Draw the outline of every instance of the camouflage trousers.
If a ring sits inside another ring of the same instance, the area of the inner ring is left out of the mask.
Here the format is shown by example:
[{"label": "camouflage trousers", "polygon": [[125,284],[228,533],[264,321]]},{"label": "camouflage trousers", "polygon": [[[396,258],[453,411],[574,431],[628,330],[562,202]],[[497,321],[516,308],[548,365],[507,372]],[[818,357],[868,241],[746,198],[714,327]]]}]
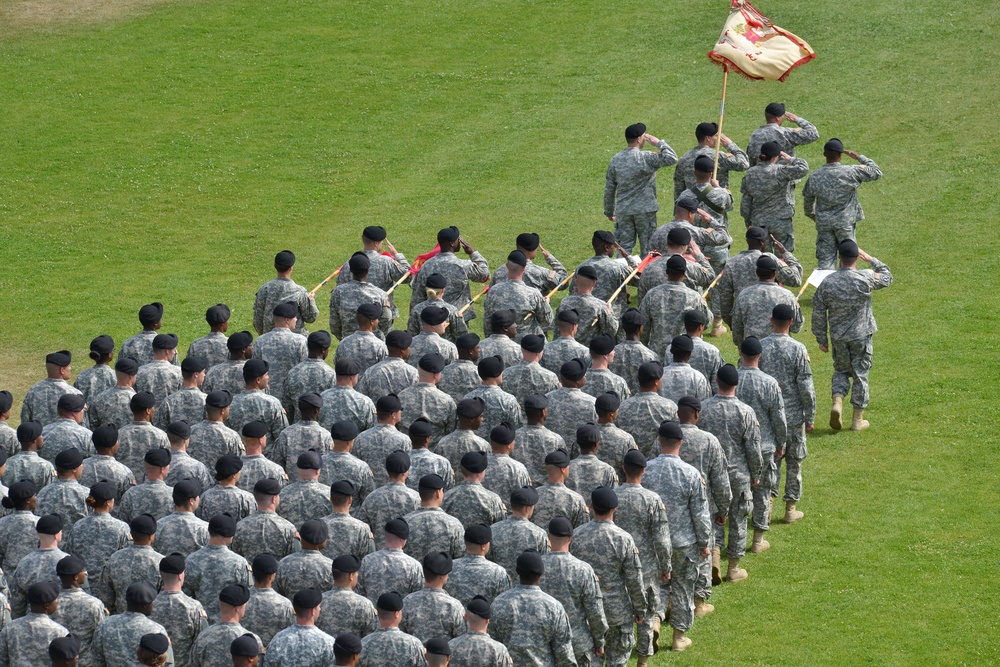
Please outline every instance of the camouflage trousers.
[{"label": "camouflage trousers", "polygon": [[637,239],[640,249],[640,254],[644,256],[651,250],[649,242],[657,226],[657,211],[632,214],[616,214],[614,233],[619,244],[631,255]]},{"label": "camouflage trousers", "polygon": [[699,551],[698,546],[693,544],[685,547],[674,547],[672,551],[672,571],[670,585],[670,605],[669,626],[686,633],[691,628],[694,618],[694,602],[696,582],[698,577],[699,565],[703,559]]},{"label": "camouflage trousers", "polygon": [[595,667],[600,664],[599,660],[595,655],[592,649],[583,653],[575,654],[575,656],[578,667]]},{"label": "camouflage trousers", "polygon": [[[661,599],[666,600],[667,598],[660,595],[660,584],[647,582],[646,594],[647,606],[643,623],[636,625],[636,651],[638,655],[649,656],[653,654],[653,622],[656,615],[662,613],[661,604]],[[658,581],[658,575],[654,582]]]},{"label": "camouflage trousers", "polygon": [[[791,219],[770,219],[763,226],[768,230],[769,234],[773,236],[790,252],[794,252],[794,234],[793,223]],[[772,241],[768,238],[767,245],[768,252],[776,253]]]},{"label": "camouflage trousers", "polygon": [[763,462],[761,482],[757,487],[752,487],[753,506],[752,515],[752,525],[755,530],[769,531],[769,517],[772,501],[771,496],[772,490],[777,490],[777,469],[774,459],[774,451],[762,452]]},{"label": "camouflage trousers", "polygon": [[[702,558],[699,553],[698,573],[698,577],[696,582],[694,596],[704,600],[709,600],[712,592],[712,559],[711,554],[707,557]],[[710,550],[714,549],[716,543],[715,536],[715,531],[713,530],[710,536],[709,545]],[[714,522],[715,514],[712,514],[713,526],[717,526]]]},{"label": "camouflage trousers", "polygon": [[838,247],[841,242],[855,239],[855,226],[845,228],[837,228],[826,230],[817,230],[816,255],[818,262],[818,268],[822,270],[837,269],[836,265],[838,254]]},{"label": "camouflage trousers", "polygon": [[[722,247],[718,246],[715,247],[703,248],[703,253],[717,275],[724,269],[729,256],[729,246]],[[721,307],[717,304],[719,299],[715,298],[716,288],[712,288],[709,292],[708,299],[713,318],[718,319],[722,317]]]},{"label": "camouflage trousers", "polygon": [[807,455],[807,442],[804,423],[797,426],[788,426],[784,457],[776,463],[776,479],[773,492],[776,495],[779,488],[782,474],[782,463],[785,463],[786,471],[785,489],[783,499],[787,502],[797,502],[801,497],[801,489],[802,481],[801,474],[802,462]]},{"label": "camouflage trousers", "polygon": [[[720,547],[725,547],[727,558],[744,558],[746,550],[747,522],[753,503],[750,482],[731,484],[732,492],[732,498],[725,526],[715,525],[715,544]],[[726,532],[728,528],[729,539],[726,543]]]},{"label": "camouflage trousers", "polygon": [[862,339],[850,341],[831,341],[831,350],[833,358],[834,370],[832,377],[832,394],[846,396],[850,393],[850,404],[862,409],[867,406],[869,398],[868,375],[872,365],[873,350],[872,336],[870,335]]},{"label": "camouflage trousers", "polygon": [[[625,667],[636,643],[635,631],[631,619],[627,624],[617,625],[610,625],[605,637],[605,645],[604,664],[609,667]],[[601,664],[600,659],[596,659],[595,664]]]}]

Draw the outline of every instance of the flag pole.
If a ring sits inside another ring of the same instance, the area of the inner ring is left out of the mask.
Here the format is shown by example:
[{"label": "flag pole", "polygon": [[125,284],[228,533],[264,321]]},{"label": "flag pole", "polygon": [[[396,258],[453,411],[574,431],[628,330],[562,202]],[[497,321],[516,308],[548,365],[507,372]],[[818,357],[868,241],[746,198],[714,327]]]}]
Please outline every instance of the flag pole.
[{"label": "flag pole", "polygon": [[[801,298],[805,292],[809,284],[809,279],[813,276],[810,274],[803,283],[802,287],[796,296],[797,303]],[[813,272],[815,272],[815,268],[814,270]]]},{"label": "flag pole", "polygon": [[716,145],[716,153],[714,163],[712,179],[717,179],[717,175],[719,160],[721,152],[721,141],[727,85],[728,73],[729,70],[728,65],[724,65],[724,73],[720,106],[720,116],[718,126]]}]

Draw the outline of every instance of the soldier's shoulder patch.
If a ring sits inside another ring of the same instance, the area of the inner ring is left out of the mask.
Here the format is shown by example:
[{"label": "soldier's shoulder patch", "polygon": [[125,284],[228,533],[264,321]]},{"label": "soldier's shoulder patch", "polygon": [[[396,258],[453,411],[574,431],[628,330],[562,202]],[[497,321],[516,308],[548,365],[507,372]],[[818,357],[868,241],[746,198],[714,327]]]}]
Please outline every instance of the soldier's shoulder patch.
[{"label": "soldier's shoulder patch", "polygon": [[282,473],[282,478],[284,481],[288,481],[289,477],[288,479],[287,473],[283,472]]},{"label": "soldier's shoulder patch", "polygon": [[811,362],[811,357],[807,352],[806,357],[807,362]]},{"label": "soldier's shoulder patch", "polygon": [[879,272],[875,272],[877,273],[874,273],[874,279],[877,281],[881,279],[881,275]]},{"label": "soldier's shoulder patch", "polygon": [[792,128],[787,128],[789,129],[793,132],[801,132],[802,130],[803,129],[799,127],[796,127]]},{"label": "soldier's shoulder patch", "polygon": [[106,616],[110,616],[111,615],[110,610],[106,607],[104,607],[104,609]]},{"label": "soldier's shoulder patch", "polygon": [[549,271],[547,275],[547,276],[549,279],[553,279],[557,276],[556,275],[555,271]]},{"label": "soldier's shoulder patch", "polygon": [[661,510],[665,511],[665,506],[663,502],[661,500],[659,503]]},{"label": "soldier's shoulder patch", "polygon": [[133,537],[130,531],[127,535],[129,541],[133,541]]},{"label": "soldier's shoulder patch", "polygon": [[10,604],[8,601],[4,600],[4,607],[8,612],[12,611],[12,609]]},{"label": "soldier's shoulder patch", "polygon": [[300,539],[300,535],[298,531],[297,530],[294,532],[294,536],[296,540],[298,540]]},{"label": "soldier's shoulder patch", "polygon": [[284,407],[281,407],[281,413],[286,416],[287,416],[287,412]]},{"label": "soldier's shoulder patch", "polygon": [[369,530],[369,537],[370,539],[374,539],[373,531]]},{"label": "soldier's shoulder patch", "polygon": [[200,616],[204,618],[207,618],[207,614],[203,607],[199,611]]},{"label": "soldier's shoulder patch", "polygon": [[370,477],[374,478],[374,476],[373,472],[369,467],[369,473]]}]

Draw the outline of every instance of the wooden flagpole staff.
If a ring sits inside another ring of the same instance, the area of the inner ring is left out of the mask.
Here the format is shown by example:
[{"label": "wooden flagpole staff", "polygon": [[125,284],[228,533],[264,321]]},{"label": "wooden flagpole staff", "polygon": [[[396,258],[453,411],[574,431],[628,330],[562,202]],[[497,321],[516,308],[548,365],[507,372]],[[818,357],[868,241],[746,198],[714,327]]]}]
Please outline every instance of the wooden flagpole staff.
[{"label": "wooden flagpole staff", "polygon": [[[574,271],[569,273],[568,276],[546,295],[546,301],[552,298],[562,287],[568,283],[575,274],[575,268]],[[533,317],[533,313],[529,313],[525,316],[524,321]]]},{"label": "wooden flagpole staff", "polygon": [[713,170],[712,179],[716,181],[720,155],[722,150],[721,141],[723,123],[728,73],[729,69],[728,66],[723,66],[724,72],[721,101],[720,102],[720,119],[719,119],[716,144],[716,151]]},{"label": "wooden flagpole staff", "polygon": [[716,286],[724,273],[724,270],[719,272],[719,273],[706,290],[701,294],[704,299],[709,294],[710,290]]},{"label": "wooden flagpole staff", "polygon": [[391,295],[395,289],[405,282],[409,278],[411,274],[407,271],[396,283],[387,290],[387,295]]},{"label": "wooden flagpole staff", "polygon": [[458,315],[462,315],[472,306],[483,296],[490,290],[490,286],[488,286],[475,296],[466,304],[456,311]]},{"label": "wooden flagpole staff", "polygon": [[308,293],[310,297],[314,297],[317,292],[331,280],[339,275],[343,269],[344,265],[342,265],[333,272],[325,279]]}]

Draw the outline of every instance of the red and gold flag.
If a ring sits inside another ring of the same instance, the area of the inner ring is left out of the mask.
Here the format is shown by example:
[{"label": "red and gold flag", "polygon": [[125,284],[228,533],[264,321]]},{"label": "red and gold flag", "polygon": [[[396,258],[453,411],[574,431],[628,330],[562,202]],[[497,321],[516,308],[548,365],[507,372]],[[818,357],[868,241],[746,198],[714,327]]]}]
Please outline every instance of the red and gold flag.
[{"label": "red and gold flag", "polygon": [[411,266],[409,272],[412,275],[416,275],[422,266],[426,261],[440,253],[440,246],[438,243],[432,251],[419,255],[415,260]]},{"label": "red and gold flag", "polygon": [[808,43],[791,33],[775,25],[747,0],[732,0],[730,13],[717,44],[707,55],[713,62],[736,71],[750,79],[759,80],[763,79],[783,81],[793,69],[815,58],[815,53]]}]

